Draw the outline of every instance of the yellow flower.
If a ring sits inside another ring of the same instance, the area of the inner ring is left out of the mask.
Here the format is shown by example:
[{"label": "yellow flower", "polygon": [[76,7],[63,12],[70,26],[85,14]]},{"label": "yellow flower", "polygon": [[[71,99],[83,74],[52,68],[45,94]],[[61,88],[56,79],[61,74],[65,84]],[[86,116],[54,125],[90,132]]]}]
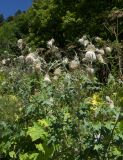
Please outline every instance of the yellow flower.
[{"label": "yellow flower", "polygon": [[94,94],[90,101],[90,103],[94,106],[99,106],[97,105],[101,104],[101,100],[99,96],[99,95]]},{"label": "yellow flower", "polygon": [[38,122],[41,126],[48,127],[49,125],[48,121],[45,119],[39,119]]},{"label": "yellow flower", "polygon": [[19,101],[18,100],[16,96],[14,95],[9,95],[9,99],[15,102]]},{"label": "yellow flower", "polygon": [[14,114],[15,121],[18,121],[19,117],[17,114]]}]

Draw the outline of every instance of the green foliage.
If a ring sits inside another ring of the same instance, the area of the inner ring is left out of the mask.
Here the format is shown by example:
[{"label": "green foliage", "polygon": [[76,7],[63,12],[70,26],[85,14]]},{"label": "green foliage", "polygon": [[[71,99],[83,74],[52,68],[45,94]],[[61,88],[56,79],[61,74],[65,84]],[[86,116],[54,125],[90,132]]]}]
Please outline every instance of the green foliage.
[{"label": "green foliage", "polygon": [[[105,87],[99,84],[95,81],[90,81],[85,74],[80,74],[82,71],[76,71],[71,74],[61,76],[58,81],[54,81],[50,84],[43,82],[42,75],[40,77],[38,88],[32,95],[31,90],[31,81],[34,80],[31,75],[19,73],[15,71],[12,81],[7,80],[11,77],[0,76],[2,82],[8,81],[10,88],[4,93],[5,87],[1,87],[1,92],[5,98],[1,102],[2,108],[4,113],[4,104],[7,103],[9,108],[9,114],[5,112],[7,119],[1,120],[0,127],[0,152],[3,157],[7,159],[15,159],[36,160],[40,159],[44,160],[53,159],[70,159],[74,160],[85,159],[93,159],[91,160],[100,159],[119,159],[123,157],[123,153],[122,149],[123,139],[122,114],[121,110],[122,102],[122,92],[123,86],[115,81],[109,81],[109,84]],[[16,97],[19,97],[15,105],[15,99],[10,99],[12,104],[8,103],[7,97],[11,94]],[[105,96],[108,96],[113,100],[114,106],[113,108],[106,100]],[[17,107],[20,103],[19,112],[12,110],[13,106]],[[16,117],[12,121],[11,118],[10,113],[16,114]],[[16,76],[20,79],[15,83]]]},{"label": "green foliage", "polygon": [[[85,73],[81,71],[81,69],[71,73],[64,72],[57,80],[52,80],[51,84],[43,81],[44,74],[40,74],[37,81],[35,73],[27,73],[25,69],[21,70],[21,66],[17,65],[11,68],[3,67],[0,72],[0,158],[8,160],[8,159],[27,160],[65,160],[82,160],[80,159],[89,160],[113,160],[119,160],[123,158],[123,111],[122,107],[123,103],[123,82],[111,77],[109,77],[107,85],[104,86],[98,82],[96,78],[90,80]],[[85,33],[91,36],[99,36],[113,39],[114,43],[102,41],[97,47],[111,46],[115,50],[107,55],[106,54],[107,63],[110,64],[112,73],[117,77],[117,71],[120,71],[119,62],[122,51],[121,35],[116,35],[114,42],[114,37],[107,32],[106,27],[104,23],[107,18],[107,14],[112,13],[112,9],[115,5],[120,8],[123,4],[121,1],[117,1],[110,3],[103,0],[98,1],[94,0],[87,1],[87,0],[68,1],[62,0],[35,0],[32,7],[25,13],[20,13],[14,17],[9,22],[5,22],[0,28],[0,56],[3,57],[8,56],[4,54],[19,54],[16,46],[17,39],[22,38],[33,48],[44,46],[46,45],[46,41],[53,37],[58,43],[57,45],[64,47],[67,43],[72,41],[74,42]],[[114,26],[115,22],[113,21],[112,25],[107,26],[112,27],[122,30],[122,20],[119,26]]]}]

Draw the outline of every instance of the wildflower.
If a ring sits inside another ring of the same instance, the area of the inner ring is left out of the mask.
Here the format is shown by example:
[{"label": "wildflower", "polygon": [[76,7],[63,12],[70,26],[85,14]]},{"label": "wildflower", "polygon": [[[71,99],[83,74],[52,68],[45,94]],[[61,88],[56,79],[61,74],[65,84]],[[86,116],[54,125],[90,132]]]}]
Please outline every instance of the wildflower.
[{"label": "wildflower", "polygon": [[14,114],[15,121],[18,121],[19,117],[17,114]]},{"label": "wildflower", "polygon": [[94,69],[89,67],[88,66],[87,71],[89,75],[93,75],[94,73]]},{"label": "wildflower", "polygon": [[99,54],[104,55],[105,54],[104,49],[98,49],[97,47],[96,52]]},{"label": "wildflower", "polygon": [[61,75],[61,70],[62,69],[59,68],[55,69],[54,74],[54,75],[59,76]]},{"label": "wildflower", "polygon": [[101,134],[100,133],[98,134],[94,134],[95,142],[98,142],[99,138],[100,140]]},{"label": "wildflower", "polygon": [[14,95],[9,95],[9,99],[15,102],[19,101],[18,100],[16,96]]},{"label": "wildflower", "polygon": [[59,51],[58,47],[54,46],[53,45],[51,49],[53,49],[51,51],[53,52],[51,53],[55,53]]},{"label": "wildflower", "polygon": [[20,113],[23,109],[21,106],[19,109]]},{"label": "wildflower", "polygon": [[42,81],[46,82],[51,83],[50,77],[47,73],[44,77],[44,80]]},{"label": "wildflower", "polygon": [[89,41],[87,40],[87,36],[85,34],[83,37],[78,40],[78,42],[82,45],[86,47]]},{"label": "wildflower", "polygon": [[95,46],[93,44],[89,44],[86,49],[86,51],[91,51],[95,52],[96,50]]},{"label": "wildflower", "polygon": [[85,59],[88,61],[92,61],[91,62],[96,60],[96,56],[95,52],[91,51],[87,51],[85,55]]},{"label": "wildflower", "polygon": [[23,64],[25,60],[25,57],[22,55],[17,58],[17,59],[19,63]]},{"label": "wildflower", "polygon": [[26,56],[25,60],[27,64],[31,64],[32,66],[33,62],[35,62],[35,57],[34,53],[30,53]]},{"label": "wildflower", "polygon": [[94,94],[92,98],[91,103],[93,105],[98,105],[99,104],[98,99],[99,97],[98,96]]},{"label": "wildflower", "polygon": [[70,70],[74,70],[78,68],[80,65],[80,64],[79,60],[72,60],[69,64],[69,68]]},{"label": "wildflower", "polygon": [[112,48],[108,47],[106,47],[105,50],[106,53],[109,54],[112,52]]},{"label": "wildflower", "polygon": [[5,49],[4,54],[8,54],[8,50],[7,52]]},{"label": "wildflower", "polygon": [[101,63],[105,63],[105,62],[101,54],[98,54],[97,56],[97,60]]},{"label": "wildflower", "polygon": [[3,64],[1,65],[5,65],[6,63],[6,59],[3,59],[1,63]]},{"label": "wildflower", "polygon": [[63,58],[62,62],[64,65],[68,64],[68,60],[69,62],[68,58]]},{"label": "wildflower", "polygon": [[86,47],[87,47],[90,42],[88,40],[84,40],[83,44],[85,48]]},{"label": "wildflower", "polygon": [[113,100],[110,100],[112,99],[108,96],[106,96],[106,101],[108,104],[110,108],[114,108],[114,104]]},{"label": "wildflower", "polygon": [[19,39],[17,42],[17,44],[18,48],[22,50],[23,48],[23,39]]},{"label": "wildflower", "polygon": [[53,38],[47,42],[47,48],[51,49],[52,48],[55,41]]},{"label": "wildflower", "polygon": [[95,42],[99,43],[100,42],[103,40],[101,38],[97,36],[96,38],[95,36]]},{"label": "wildflower", "polygon": [[36,73],[40,73],[41,71],[41,64],[36,64],[35,67],[35,71]]},{"label": "wildflower", "polygon": [[77,41],[82,45],[84,44],[84,39],[82,38]]},{"label": "wildflower", "polygon": [[58,76],[54,76],[53,79],[54,80],[58,80]]}]

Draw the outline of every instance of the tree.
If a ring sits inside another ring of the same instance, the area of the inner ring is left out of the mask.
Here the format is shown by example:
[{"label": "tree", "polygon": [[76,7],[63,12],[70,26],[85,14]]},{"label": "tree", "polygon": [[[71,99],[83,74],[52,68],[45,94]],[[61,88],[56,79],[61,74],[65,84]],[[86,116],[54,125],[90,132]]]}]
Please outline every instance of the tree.
[{"label": "tree", "polygon": [[3,14],[0,14],[0,25],[3,24],[4,20],[4,18]]},{"label": "tree", "polygon": [[15,12],[15,16],[17,16],[21,14],[23,12],[19,9]]}]

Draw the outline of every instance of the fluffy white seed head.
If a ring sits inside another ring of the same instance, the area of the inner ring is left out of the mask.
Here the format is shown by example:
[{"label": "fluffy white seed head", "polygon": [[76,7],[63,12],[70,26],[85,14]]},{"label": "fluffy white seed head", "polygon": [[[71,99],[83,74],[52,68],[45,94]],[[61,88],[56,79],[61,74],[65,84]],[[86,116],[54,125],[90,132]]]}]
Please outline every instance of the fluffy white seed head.
[{"label": "fluffy white seed head", "polygon": [[81,38],[77,41],[82,45],[84,45],[84,40],[85,39]]},{"label": "fluffy white seed head", "polygon": [[8,50],[7,52],[5,49],[4,54],[8,54]]},{"label": "fluffy white seed head", "polygon": [[83,44],[85,48],[86,47],[89,45],[89,42],[90,44],[89,40],[84,40]]},{"label": "fluffy white seed head", "polygon": [[26,56],[25,61],[26,63],[32,65],[35,63],[37,63],[38,60],[39,62],[39,56],[35,53],[30,53]]},{"label": "fluffy white seed head", "polygon": [[53,38],[47,42],[47,48],[51,49],[52,48],[55,41]]},{"label": "fluffy white seed head", "polygon": [[4,59],[1,61],[2,65],[5,65],[7,61],[5,60],[7,59]]},{"label": "fluffy white seed head", "polygon": [[87,36],[85,34],[83,37],[78,40],[78,41],[81,45],[85,46],[88,40],[87,41]]},{"label": "fluffy white seed head", "polygon": [[72,60],[69,64],[69,68],[70,70],[74,70],[78,68],[79,68],[80,64],[79,60]]},{"label": "fluffy white seed head", "polygon": [[23,39],[19,39],[17,42],[17,44],[18,48],[22,50],[23,46]]},{"label": "fluffy white seed head", "polygon": [[91,51],[95,52],[96,50],[95,46],[93,44],[89,44],[86,49],[86,51]]},{"label": "fluffy white seed head", "polygon": [[46,82],[51,83],[50,77],[49,74],[47,74],[44,76],[44,80],[42,81]]},{"label": "fluffy white seed head", "polygon": [[69,61],[67,57],[65,58],[63,58],[62,62],[64,65],[68,64]]},{"label": "fluffy white seed head", "polygon": [[41,65],[41,62],[39,58],[40,57],[36,58],[35,57],[33,64],[34,62],[34,65],[38,64]]},{"label": "fluffy white seed head", "polygon": [[94,69],[89,67],[86,68],[88,69],[86,69],[88,74],[91,75],[95,74],[94,73]]},{"label": "fluffy white seed head", "polygon": [[104,49],[100,48],[102,49],[98,49],[97,47],[96,52],[99,54],[104,55],[105,53]]},{"label": "fluffy white seed head", "polygon": [[92,61],[91,62],[96,60],[96,56],[95,52],[91,51],[87,51],[85,55],[85,59],[88,61]]},{"label": "fluffy white seed head", "polygon": [[108,96],[106,96],[106,101],[108,104],[110,108],[114,108],[114,104],[113,100],[110,100],[112,99]]},{"label": "fluffy white seed head", "polygon": [[34,68],[35,70],[35,72],[40,73],[41,71],[41,65],[40,64],[36,64]]},{"label": "fluffy white seed head", "polygon": [[105,63],[105,62],[101,54],[98,54],[97,56],[97,60],[101,63]]},{"label": "fluffy white seed head", "polygon": [[54,53],[58,52],[59,51],[58,47],[57,47],[53,45],[51,49],[53,50],[50,50]]},{"label": "fluffy white seed head", "polygon": [[22,55],[18,57],[17,56],[17,61],[22,64],[24,63],[25,59],[26,58]]},{"label": "fluffy white seed head", "polygon": [[101,38],[97,36],[96,38],[95,36],[95,42],[99,43],[100,42],[103,40]]},{"label": "fluffy white seed head", "polygon": [[27,55],[25,59],[25,61],[26,63],[31,65],[35,62],[35,58],[32,53],[31,53]]},{"label": "fluffy white seed head", "polygon": [[105,50],[106,54],[110,54],[112,52],[112,48],[108,47],[106,47]]},{"label": "fluffy white seed head", "polygon": [[55,68],[54,75],[59,76],[61,75],[62,70],[59,68],[57,68],[56,70]]},{"label": "fluffy white seed head", "polygon": [[85,40],[87,40],[87,36],[85,35],[84,34],[82,38]]},{"label": "fluffy white seed head", "polygon": [[58,76],[55,75],[53,78],[53,80],[56,80],[54,81],[58,80]]}]

